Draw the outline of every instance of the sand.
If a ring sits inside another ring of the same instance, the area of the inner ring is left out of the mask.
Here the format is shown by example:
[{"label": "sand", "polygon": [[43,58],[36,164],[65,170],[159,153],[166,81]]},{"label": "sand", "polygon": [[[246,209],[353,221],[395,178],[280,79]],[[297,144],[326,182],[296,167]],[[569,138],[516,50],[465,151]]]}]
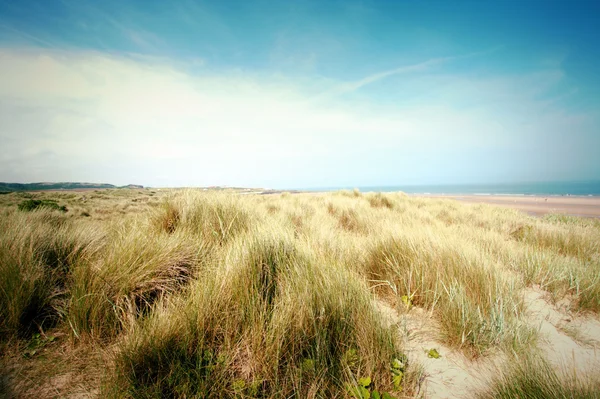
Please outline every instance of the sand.
[{"label": "sand", "polygon": [[[498,351],[493,351],[479,358],[467,358],[459,349],[446,346],[440,340],[441,333],[438,323],[429,311],[416,307],[407,312],[399,312],[382,301],[377,301],[377,307],[388,324],[397,326],[400,340],[411,364],[416,364],[422,367],[424,374],[418,392],[426,399],[439,399],[468,398],[479,392],[485,392],[493,378],[507,368],[507,361],[513,361],[512,357],[504,355]],[[572,372],[583,375],[596,373],[600,366],[600,321],[596,315],[572,313],[568,309],[568,304],[563,301],[553,305],[549,299],[550,295],[538,286],[533,286],[518,294],[523,296],[529,325],[540,334],[534,353],[541,354],[559,373]],[[440,358],[429,358],[426,353],[429,348],[435,348],[441,356]]]},{"label": "sand", "polygon": [[474,203],[485,203],[508,207],[520,210],[536,216],[552,213],[557,213],[576,216],[600,218],[600,197],[587,197],[557,196],[553,197],[533,196],[505,196],[483,195],[427,195],[427,197],[448,198],[452,198],[463,202]]}]

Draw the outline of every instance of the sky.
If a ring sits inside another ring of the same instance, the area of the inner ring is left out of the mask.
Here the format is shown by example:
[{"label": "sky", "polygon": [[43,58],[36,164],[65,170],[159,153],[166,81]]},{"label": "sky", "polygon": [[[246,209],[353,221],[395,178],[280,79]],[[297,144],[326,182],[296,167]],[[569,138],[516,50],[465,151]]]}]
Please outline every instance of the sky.
[{"label": "sky", "polygon": [[0,0],[0,182],[74,181],[166,187],[219,185],[278,188],[531,182],[600,179],[600,1],[566,0],[430,1],[426,0],[340,1],[48,0]]}]

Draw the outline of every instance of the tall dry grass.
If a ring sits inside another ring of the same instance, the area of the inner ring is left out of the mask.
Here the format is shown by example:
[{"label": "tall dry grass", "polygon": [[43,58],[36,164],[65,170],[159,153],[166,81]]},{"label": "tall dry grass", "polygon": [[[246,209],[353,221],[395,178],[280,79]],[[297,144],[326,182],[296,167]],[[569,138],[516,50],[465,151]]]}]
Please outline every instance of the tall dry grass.
[{"label": "tall dry grass", "polygon": [[344,385],[362,376],[381,376],[376,383],[388,389],[392,380],[387,373],[394,356],[401,356],[391,329],[384,326],[380,315],[376,312],[367,287],[342,266],[320,264],[303,244],[297,242],[285,231],[252,233],[235,241],[215,271],[197,282],[187,295],[163,304],[159,311],[126,340],[117,358],[117,375],[107,389],[113,395],[168,397],[172,396],[233,397],[247,395],[251,397],[312,397],[335,396],[344,391]]},{"label": "tall dry grass", "polygon": [[488,389],[476,395],[480,399],[595,399],[600,398],[600,377],[596,374],[578,374],[572,370],[563,369],[557,370],[540,356],[530,354],[510,364],[507,369],[494,376]]},{"label": "tall dry grass", "polygon": [[104,192],[60,198],[70,211],[63,215],[46,210],[27,213],[16,211],[19,197],[8,198],[0,219],[0,331],[4,342],[22,342],[34,331],[62,330],[75,345],[99,345],[112,353],[101,389],[102,397],[345,397],[360,377],[371,377],[374,387],[400,396],[414,393],[416,365],[408,364],[402,393],[392,385],[391,361],[404,356],[396,327],[385,322],[378,302],[385,301],[403,313],[415,306],[429,311],[441,327],[440,341],[477,357],[498,350],[510,352],[534,343],[536,335],[528,323],[521,293],[527,285],[538,284],[557,300],[568,298],[573,311],[600,311],[600,223],[558,216],[534,218],[515,211],[484,205],[468,205],[446,200],[416,198],[397,193],[384,194],[349,192],[324,194],[240,195],[234,192],[175,191],[163,192],[118,193]]},{"label": "tall dry grass", "polygon": [[77,227],[66,217],[56,212],[42,210],[29,213],[17,212],[6,212],[0,219],[0,303],[0,337],[10,338],[17,335],[26,336],[41,329],[53,327],[62,319],[66,311],[66,306],[72,269],[77,262],[90,256],[98,249],[100,238],[96,233],[85,226]]}]

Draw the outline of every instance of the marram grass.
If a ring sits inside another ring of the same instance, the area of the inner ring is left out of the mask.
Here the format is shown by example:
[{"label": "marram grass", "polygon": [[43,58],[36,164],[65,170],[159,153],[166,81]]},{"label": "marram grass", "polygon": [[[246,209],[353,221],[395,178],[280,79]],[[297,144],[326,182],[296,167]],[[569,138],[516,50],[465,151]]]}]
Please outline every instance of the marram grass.
[{"label": "marram grass", "polygon": [[[345,192],[325,194],[242,195],[238,193],[191,190],[109,190],[88,193],[27,195],[38,200],[57,199],[69,210],[65,213],[45,209],[23,212],[17,208],[24,195],[3,195],[0,221],[0,343],[18,352],[37,332],[44,338],[56,333],[64,344],[105,354],[105,367],[95,369],[103,383],[88,389],[103,397],[160,398],[220,397],[301,398],[347,397],[369,381],[368,389],[402,397],[418,392],[418,365],[405,362],[398,326],[387,322],[380,310],[384,302],[401,313],[412,307],[422,307],[438,321],[442,342],[472,356],[485,356],[492,352],[515,353],[535,343],[536,333],[527,322],[522,295],[522,289],[535,283],[558,300],[568,296],[571,310],[600,311],[600,223],[559,216],[536,218],[508,209],[392,194]],[[402,362],[403,381],[395,384],[391,366]],[[507,374],[503,381],[518,381],[518,374]],[[26,360],[42,365],[43,357]],[[540,367],[541,373],[554,378],[550,372]],[[63,386],[61,393],[67,395],[70,386]],[[523,391],[535,388],[525,383]]]},{"label": "marram grass", "polygon": [[515,361],[492,379],[490,386],[486,391],[477,395],[477,399],[600,399],[600,376],[596,374],[578,374],[572,370],[563,369],[557,370],[541,357],[530,354]]}]

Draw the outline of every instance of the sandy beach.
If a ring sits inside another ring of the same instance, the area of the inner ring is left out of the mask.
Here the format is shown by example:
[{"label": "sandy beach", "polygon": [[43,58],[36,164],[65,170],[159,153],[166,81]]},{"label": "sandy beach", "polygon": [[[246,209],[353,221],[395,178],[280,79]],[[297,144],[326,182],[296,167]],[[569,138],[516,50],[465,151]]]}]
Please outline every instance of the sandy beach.
[{"label": "sandy beach", "polygon": [[426,197],[452,198],[460,201],[472,203],[484,203],[493,204],[518,209],[533,215],[544,215],[550,213],[560,213],[575,216],[600,218],[600,197],[592,197],[550,196],[546,197],[540,196],[516,196],[472,195],[429,195]]}]

